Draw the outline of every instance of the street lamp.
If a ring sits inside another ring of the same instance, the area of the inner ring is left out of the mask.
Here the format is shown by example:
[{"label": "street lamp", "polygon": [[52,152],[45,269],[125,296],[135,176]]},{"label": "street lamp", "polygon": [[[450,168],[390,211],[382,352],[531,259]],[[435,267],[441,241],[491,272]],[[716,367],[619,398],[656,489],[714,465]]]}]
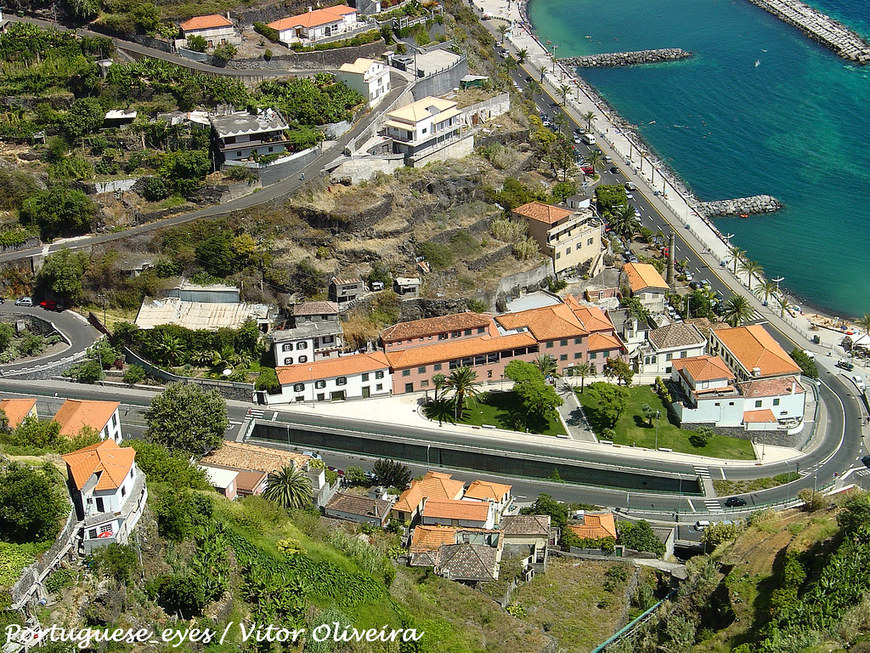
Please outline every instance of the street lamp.
[{"label": "street lamp", "polygon": [[655,448],[657,452],[658,450],[658,427],[660,415],[660,410],[656,410],[656,421],[655,442]]},{"label": "street lamp", "polygon": [[780,276],[772,279],[770,279],[776,283],[777,293],[778,295],[780,292],[779,283],[784,280],[784,276]]}]

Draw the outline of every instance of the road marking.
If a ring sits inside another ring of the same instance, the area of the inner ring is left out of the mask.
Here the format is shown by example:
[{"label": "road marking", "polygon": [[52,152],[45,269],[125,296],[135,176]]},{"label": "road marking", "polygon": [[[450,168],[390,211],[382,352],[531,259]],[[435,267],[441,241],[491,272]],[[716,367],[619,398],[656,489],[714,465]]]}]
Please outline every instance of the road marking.
[{"label": "road marking", "polygon": [[719,468],[720,473],[722,477],[722,480],[727,480],[726,477],[724,470],[724,468]]},{"label": "road marking", "polygon": [[689,499],[687,499],[687,503],[688,503],[692,511],[693,512],[697,512],[691,500]]},{"label": "road marking", "polygon": [[711,478],[709,471],[710,470],[706,467],[694,466],[694,470],[696,474],[702,478],[707,479]]},{"label": "road marking", "polygon": [[276,411],[274,411],[272,416],[271,421],[276,421],[278,416],[278,412]]}]

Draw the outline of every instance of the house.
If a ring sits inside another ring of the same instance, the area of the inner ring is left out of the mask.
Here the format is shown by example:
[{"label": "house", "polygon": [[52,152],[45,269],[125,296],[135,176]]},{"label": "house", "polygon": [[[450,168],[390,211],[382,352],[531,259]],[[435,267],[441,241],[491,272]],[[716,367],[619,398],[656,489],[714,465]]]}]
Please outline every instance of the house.
[{"label": "house", "polygon": [[495,511],[493,503],[487,502],[426,498],[423,505],[422,520],[423,525],[451,526],[459,528],[469,528],[492,529],[495,524]]},{"label": "house", "polygon": [[236,481],[237,496],[242,497],[254,495],[255,496],[261,495],[265,489],[268,479],[268,474],[262,471],[254,470],[236,469],[238,475]]},{"label": "house", "polygon": [[796,376],[755,379],[737,383],[738,389],[744,399],[743,410],[743,422],[745,430],[772,430],[796,425],[803,419],[806,403],[806,393]]},{"label": "house", "polygon": [[420,278],[416,277],[396,277],[393,282],[393,288],[396,293],[400,295],[411,295],[416,296],[419,292],[422,282]]},{"label": "house", "polygon": [[650,312],[656,313],[663,312],[665,305],[665,294],[669,289],[668,285],[653,265],[641,263],[629,263],[624,266],[622,274],[622,280],[629,287],[631,297],[637,298]]},{"label": "house", "polygon": [[450,474],[428,471],[422,479],[412,481],[408,489],[403,492],[392,508],[392,514],[398,521],[410,523],[416,519],[422,511],[425,500],[430,498],[445,500],[458,500],[462,498],[464,489],[464,483],[456,479],[452,479]]},{"label": "house", "polygon": [[121,403],[103,401],[67,399],[52,419],[60,424],[60,434],[69,437],[74,437],[78,435],[83,427],[89,427],[98,433],[101,439],[105,440],[110,439],[117,443],[121,442],[123,438],[118,410]]},{"label": "house", "polygon": [[165,297],[175,297],[185,302],[217,303],[234,304],[241,302],[240,289],[234,285],[218,283],[212,284],[198,284],[183,279],[177,286],[169,289],[165,292]]},{"label": "house", "polygon": [[366,58],[358,58],[352,63],[343,63],[336,74],[337,80],[344,82],[348,87],[357,91],[367,100],[370,107],[374,106],[386,95],[390,88],[390,70],[384,63]]},{"label": "house", "polygon": [[409,566],[419,566],[434,567],[437,559],[437,552],[442,546],[455,544],[456,534],[459,529],[451,527],[418,525],[413,529],[409,549]]},{"label": "house", "polygon": [[150,298],[146,297],[142,302],[134,323],[142,329],[151,329],[159,325],[174,324],[193,330],[207,330],[214,331],[221,328],[237,328],[249,321],[256,321],[261,331],[267,331],[271,322],[271,317],[274,313],[274,309],[268,305],[264,304],[188,301],[175,297]]},{"label": "house", "polygon": [[240,471],[203,465],[198,467],[204,471],[210,485],[219,493],[229,499],[233,500],[238,496],[237,481]]},{"label": "house", "polygon": [[390,365],[385,354],[381,352],[373,352],[328,358],[308,363],[300,363],[276,369],[281,389],[280,394],[268,395],[268,402],[273,403],[281,403],[325,401],[332,401],[388,395],[392,392]]},{"label": "house", "polygon": [[552,260],[554,274],[559,275],[570,270],[577,270],[589,263],[600,253],[603,224],[590,207],[574,210],[535,201],[521,206],[512,211],[512,215],[526,223],[530,234],[537,242],[541,251]]},{"label": "house", "polygon": [[440,152],[439,159],[466,156],[473,148],[473,136],[465,142],[466,148],[461,151],[457,150],[453,153],[443,152],[447,147],[460,142],[462,112],[458,109],[455,101],[428,96],[403,107],[387,112],[384,135],[393,141],[393,153],[405,155],[406,164],[412,166],[423,158],[427,163],[436,159],[432,156]]},{"label": "house", "polygon": [[176,42],[176,47],[187,47],[187,39],[192,36],[199,36],[205,39],[209,50],[219,45],[232,44],[238,47],[242,42],[241,36],[227,16],[216,14],[211,15],[197,16],[180,23],[180,27],[183,38]]},{"label": "house", "polygon": [[434,568],[434,574],[475,587],[481,583],[498,580],[502,549],[500,540],[499,545],[494,547],[483,544],[464,543],[441,546],[438,551]]},{"label": "house", "polygon": [[726,427],[742,425],[744,407],[744,402],[734,383],[736,377],[723,360],[719,356],[703,355],[699,356],[673,360],[671,378],[673,388],[679,391],[679,395],[674,397],[673,407],[677,417],[684,426],[688,424],[711,425]]},{"label": "house", "polygon": [[110,110],[105,114],[104,123],[106,127],[118,127],[132,123],[136,118],[139,112],[135,111],[115,110]]},{"label": "house", "polygon": [[641,346],[638,354],[639,370],[645,374],[661,376],[669,376],[672,371],[672,360],[682,358],[700,356],[705,353],[707,339],[694,325],[677,322],[667,326],[650,330],[647,336],[648,340],[646,344]]},{"label": "house", "polygon": [[511,506],[513,499],[511,492],[511,486],[487,481],[474,480],[464,492],[463,500],[488,502],[493,504],[495,511],[496,524],[500,521],[501,515]]},{"label": "house", "polygon": [[357,10],[345,5],[336,5],[285,18],[269,23],[268,26],[278,31],[280,42],[288,46],[294,43],[313,43],[328,38],[353,31],[357,26]]},{"label": "house", "polygon": [[386,352],[395,351],[421,345],[450,340],[454,340],[495,333],[491,316],[467,311],[466,312],[399,323],[385,329],[381,335],[381,341]]},{"label": "house", "polygon": [[585,209],[591,207],[591,199],[589,196],[582,194],[576,194],[568,197],[564,202],[568,209],[575,210]]},{"label": "house", "polygon": [[36,406],[36,398],[12,398],[0,400],[0,408],[6,416],[8,428],[12,430],[18,428],[26,417],[38,417]]},{"label": "house", "polygon": [[239,161],[286,152],[291,141],[287,140],[288,124],[277,110],[268,107],[253,114],[246,112],[238,112],[227,115],[211,115],[209,119],[217,147],[224,161]]},{"label": "house", "polygon": [[337,321],[311,321],[298,323],[296,327],[288,329],[271,331],[268,338],[271,343],[277,367],[302,364],[327,358],[334,358],[344,347],[342,325]]},{"label": "house", "polygon": [[341,305],[352,301],[366,292],[366,286],[362,279],[358,278],[353,278],[345,279],[334,277],[330,280],[329,289],[329,297],[331,301],[336,302]]},{"label": "house", "polygon": [[293,305],[291,312],[294,327],[305,323],[312,322],[325,322],[340,323],[338,306],[335,302],[327,301],[313,301]]},{"label": "house", "polygon": [[145,476],[135,464],[135,450],[131,448],[120,448],[112,438],[62,456],[67,466],[70,489],[78,518],[82,521],[82,541],[85,553],[90,554],[94,549],[111,543],[126,544],[132,531],[142,514],[147,498]]},{"label": "house", "polygon": [[369,497],[338,492],[332,498],[325,506],[325,516],[361,523],[367,523],[376,526],[384,527],[388,521],[392,503],[388,501]]},{"label": "house", "polygon": [[617,533],[613,514],[609,512],[605,513],[584,513],[580,516],[581,524],[570,524],[568,527],[579,539],[589,539],[596,540],[608,538],[617,539]]},{"label": "house", "polygon": [[279,471],[289,466],[298,469],[305,469],[311,457],[289,451],[283,451],[266,447],[229,441],[225,441],[220,448],[213,451],[201,459],[201,464],[214,467],[237,470],[246,470],[262,472],[266,474]]},{"label": "house", "polygon": [[761,324],[755,325],[714,329],[709,332],[710,353],[720,356],[732,370],[740,381],[752,379],[800,375],[801,369]]},{"label": "house", "polygon": [[500,526],[502,530],[502,537],[505,549],[511,552],[529,552],[534,567],[540,570],[545,569],[547,561],[549,546],[555,545],[558,539],[558,529],[551,528],[551,519],[549,515],[508,515],[503,517]]}]

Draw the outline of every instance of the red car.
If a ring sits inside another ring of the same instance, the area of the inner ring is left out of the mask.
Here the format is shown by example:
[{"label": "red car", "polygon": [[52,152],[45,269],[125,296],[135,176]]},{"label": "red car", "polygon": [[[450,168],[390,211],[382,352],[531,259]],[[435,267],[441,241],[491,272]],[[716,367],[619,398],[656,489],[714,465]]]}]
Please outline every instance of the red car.
[{"label": "red car", "polygon": [[59,312],[64,310],[64,306],[56,301],[50,300],[45,300],[39,303],[43,309],[51,311]]},{"label": "red car", "polygon": [[584,174],[589,175],[594,175],[595,171],[593,167],[591,166],[582,166],[581,169]]}]

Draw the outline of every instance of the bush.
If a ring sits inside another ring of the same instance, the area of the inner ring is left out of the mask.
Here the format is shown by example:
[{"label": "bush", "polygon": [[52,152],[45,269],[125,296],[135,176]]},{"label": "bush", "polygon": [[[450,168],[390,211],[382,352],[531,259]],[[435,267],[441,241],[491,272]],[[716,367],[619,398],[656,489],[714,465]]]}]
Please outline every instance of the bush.
[{"label": "bush", "polygon": [[816,364],[813,358],[810,358],[802,349],[795,348],[790,354],[791,358],[796,362],[801,369],[803,374],[808,377],[814,379],[818,379],[818,372]]},{"label": "bush", "polygon": [[810,512],[814,512],[821,509],[825,506],[825,499],[823,495],[810,488],[803,488],[798,493],[798,497],[804,504],[805,509]]},{"label": "bush", "polygon": [[123,378],[123,382],[129,385],[134,385],[141,382],[146,376],[144,368],[138,365],[131,365],[124,374]]},{"label": "bush", "polygon": [[237,55],[237,47],[231,43],[224,43],[215,47],[214,52],[214,57],[220,63],[224,64],[232,59]]},{"label": "bush", "polygon": [[274,393],[280,390],[280,384],[276,372],[273,368],[262,368],[260,373],[256,380],[255,388],[259,391],[265,391],[270,393]]},{"label": "bush", "polygon": [[203,36],[199,35],[190,35],[187,39],[187,49],[191,50],[195,52],[204,53],[207,48],[207,40]]},{"label": "bush", "polygon": [[[255,31],[271,41],[277,43],[279,42],[279,31],[270,27],[266,24],[261,22],[254,22],[253,27]],[[269,52],[271,57],[271,51],[267,50],[266,52]]]},{"label": "bush", "polygon": [[265,61],[269,61],[271,60],[273,56],[273,52],[269,49],[267,48],[264,52],[263,56]]},{"label": "bush", "polygon": [[92,384],[102,379],[103,371],[98,361],[90,360],[71,368],[70,375],[78,381],[82,383]]},{"label": "bush", "polygon": [[433,268],[447,268],[453,261],[453,253],[448,246],[437,242],[430,241],[419,244],[417,248],[418,254],[426,259]]},{"label": "bush", "polygon": [[127,584],[133,579],[137,566],[137,556],[135,550],[129,546],[113,543],[96,551],[91,557],[95,568],[100,573],[113,578],[121,584]]}]

